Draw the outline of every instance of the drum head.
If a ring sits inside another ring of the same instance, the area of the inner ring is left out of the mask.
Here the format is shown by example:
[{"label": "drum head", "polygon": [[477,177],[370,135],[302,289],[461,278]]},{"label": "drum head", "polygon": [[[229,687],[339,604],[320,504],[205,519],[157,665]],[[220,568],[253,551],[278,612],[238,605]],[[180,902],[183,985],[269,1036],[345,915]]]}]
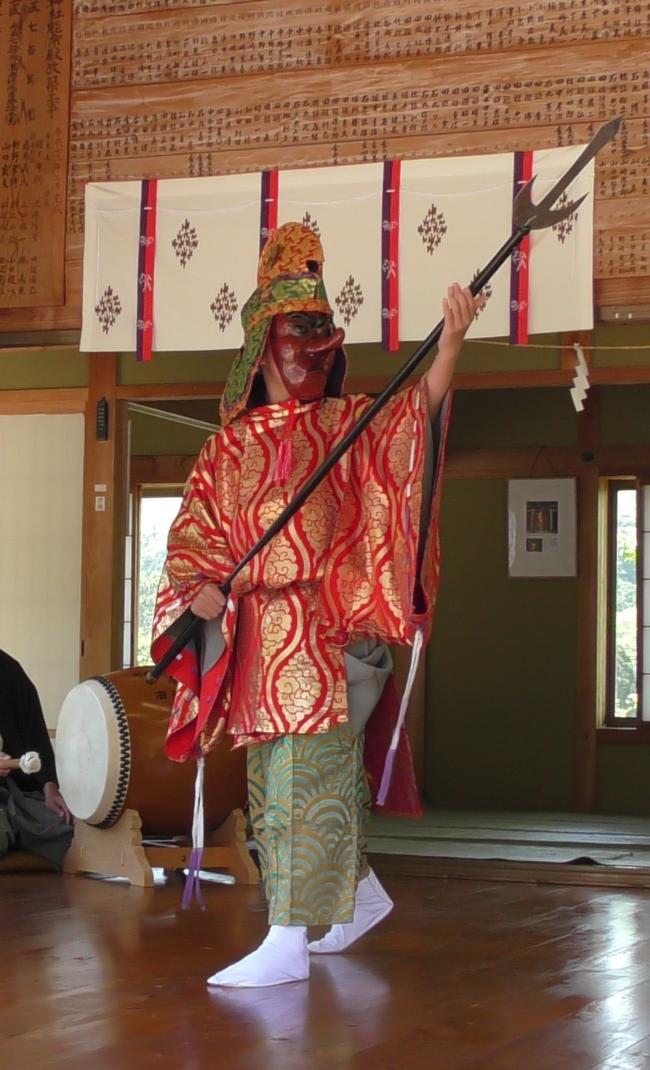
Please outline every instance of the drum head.
[{"label": "drum head", "polygon": [[61,793],[72,814],[90,824],[107,827],[113,824],[121,814],[130,776],[130,738],[127,718],[118,692],[106,679],[98,678],[85,681],[75,686],[65,698],[60,712],[56,733],[56,767]]}]

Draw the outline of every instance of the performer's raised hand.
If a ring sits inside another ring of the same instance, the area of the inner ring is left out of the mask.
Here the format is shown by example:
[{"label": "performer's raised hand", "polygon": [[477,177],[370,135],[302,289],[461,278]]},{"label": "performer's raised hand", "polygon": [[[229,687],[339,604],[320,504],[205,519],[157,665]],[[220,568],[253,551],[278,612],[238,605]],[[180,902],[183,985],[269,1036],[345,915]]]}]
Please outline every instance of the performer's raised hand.
[{"label": "performer's raised hand", "polygon": [[429,411],[432,418],[436,415],[443,399],[449,388],[457,359],[460,353],[465,335],[478,311],[484,306],[486,298],[482,295],[474,298],[469,287],[461,288],[457,282],[448,287],[447,297],[443,301],[444,326],[438,345],[438,354],[427,375]]},{"label": "performer's raised hand", "polygon": [[191,603],[191,610],[194,615],[206,621],[214,620],[220,616],[225,608],[226,600],[218,585],[214,583],[206,583],[199,591]]},{"label": "performer's raised hand", "polygon": [[469,287],[461,288],[457,282],[448,288],[448,295],[443,300],[444,328],[438,346],[438,352],[448,352],[457,356],[460,351],[465,335],[477,312],[485,303],[486,298],[482,295],[474,297]]}]

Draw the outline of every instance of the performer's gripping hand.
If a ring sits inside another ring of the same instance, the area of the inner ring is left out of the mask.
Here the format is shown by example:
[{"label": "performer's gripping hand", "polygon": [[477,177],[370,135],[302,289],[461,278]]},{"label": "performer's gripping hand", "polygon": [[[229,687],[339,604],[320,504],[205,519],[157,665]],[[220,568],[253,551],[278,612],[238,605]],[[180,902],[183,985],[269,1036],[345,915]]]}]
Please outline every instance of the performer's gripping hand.
[{"label": "performer's gripping hand", "polygon": [[[11,768],[0,768],[0,779],[8,777],[11,771]],[[9,759],[11,756],[3,752],[0,752],[0,759]]]},{"label": "performer's gripping hand", "polygon": [[456,362],[462,347],[464,337],[476,314],[485,303],[484,296],[474,297],[468,287],[462,289],[457,282],[448,288],[447,296],[443,301],[444,326],[438,345],[437,356],[427,375],[427,383],[429,412],[432,419],[436,416],[441,403],[451,383]]},{"label": "performer's gripping hand", "polygon": [[449,287],[447,296],[443,301],[444,326],[438,346],[438,354],[456,359],[460,351],[465,335],[477,312],[485,303],[486,298],[482,295],[474,297],[469,287],[461,288],[457,282]]},{"label": "performer's gripping hand", "polygon": [[193,614],[202,619],[208,621],[218,618],[222,614],[227,600],[216,583],[207,583],[202,587],[193,600],[190,607]]}]

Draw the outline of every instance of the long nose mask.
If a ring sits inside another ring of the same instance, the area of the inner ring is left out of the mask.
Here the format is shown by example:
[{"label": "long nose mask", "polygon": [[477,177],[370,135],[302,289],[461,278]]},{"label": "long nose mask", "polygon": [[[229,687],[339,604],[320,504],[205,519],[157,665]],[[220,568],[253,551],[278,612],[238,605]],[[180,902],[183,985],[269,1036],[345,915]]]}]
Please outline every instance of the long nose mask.
[{"label": "long nose mask", "polygon": [[337,328],[331,335],[327,335],[320,338],[315,338],[305,344],[304,350],[306,354],[313,356],[324,354],[341,347],[345,337],[345,331],[341,328]]}]

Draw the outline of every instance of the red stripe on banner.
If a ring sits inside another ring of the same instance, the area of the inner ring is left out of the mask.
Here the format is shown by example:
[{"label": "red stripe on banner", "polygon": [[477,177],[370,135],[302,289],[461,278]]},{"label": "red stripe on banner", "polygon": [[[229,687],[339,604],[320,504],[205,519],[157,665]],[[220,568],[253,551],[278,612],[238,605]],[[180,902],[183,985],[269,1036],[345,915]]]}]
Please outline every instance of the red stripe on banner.
[{"label": "red stripe on banner", "polygon": [[[512,344],[525,345],[528,341],[528,333],[530,298],[530,238],[528,234],[513,253],[511,266],[510,340]],[[533,151],[515,152],[514,171],[514,195],[533,177]]]},{"label": "red stripe on banner", "polygon": [[276,229],[278,225],[278,204],[279,182],[279,170],[274,170],[270,172],[269,181],[269,202],[268,223],[270,231]]},{"label": "red stripe on banner", "polygon": [[277,228],[278,222],[278,203],[279,173],[276,169],[272,171],[265,171],[261,173],[261,196],[260,219],[260,253],[264,247],[271,231]]},{"label": "red stripe on banner", "polygon": [[143,180],[142,187],[141,210],[140,248],[138,286],[137,336],[136,356],[138,361],[150,361],[152,357],[154,318],[155,251],[157,218],[157,179]]},{"label": "red stripe on banner", "polygon": [[399,221],[401,161],[385,161],[383,174],[382,217],[382,345],[389,353],[399,349]]},{"label": "red stripe on banner", "polygon": [[[530,300],[530,237],[528,234],[523,242],[525,256],[519,274],[519,305],[518,344],[526,344],[528,340],[528,331]],[[523,155],[522,180],[525,184],[530,181],[533,175],[533,151],[525,151]]]}]

